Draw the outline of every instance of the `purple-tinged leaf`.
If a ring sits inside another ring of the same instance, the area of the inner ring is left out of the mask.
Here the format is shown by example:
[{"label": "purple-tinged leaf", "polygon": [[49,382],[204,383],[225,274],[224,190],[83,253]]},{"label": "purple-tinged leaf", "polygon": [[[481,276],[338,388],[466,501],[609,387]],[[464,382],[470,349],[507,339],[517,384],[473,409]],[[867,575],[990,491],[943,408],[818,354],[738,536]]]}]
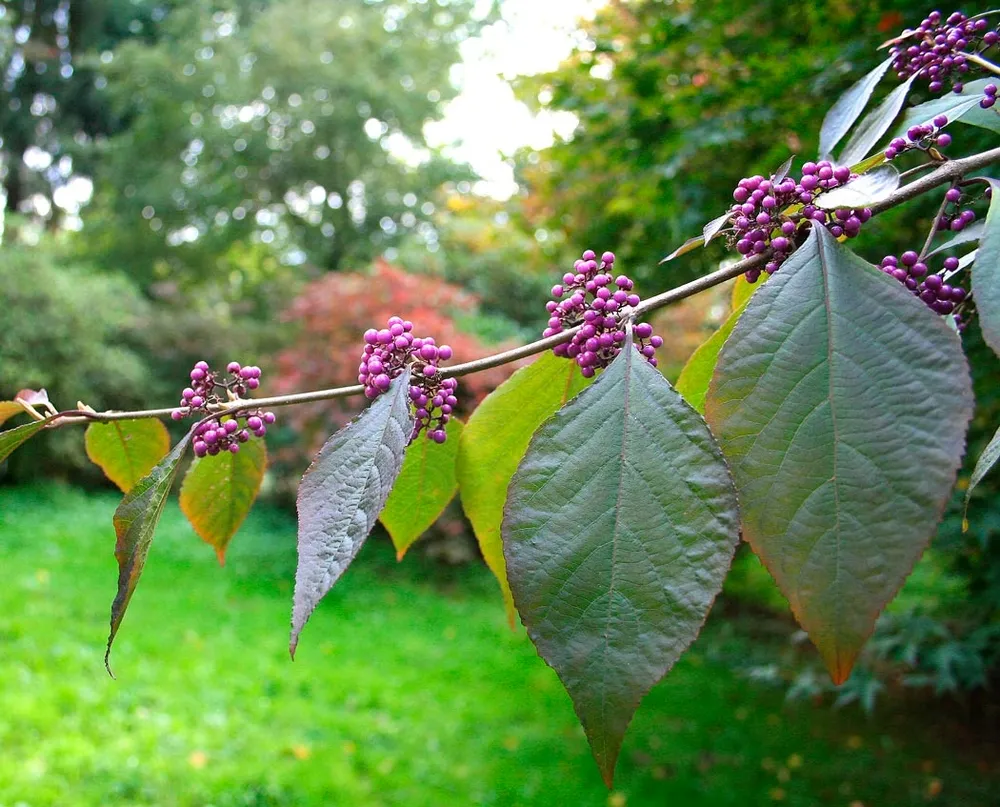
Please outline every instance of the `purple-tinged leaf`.
[{"label": "purple-tinged leaf", "polygon": [[841,153],[838,163],[850,166],[863,160],[878,143],[896,118],[904,105],[907,95],[916,77],[912,75],[908,80],[889,93],[879,106],[863,118]]},{"label": "purple-tinged leaf", "polygon": [[822,159],[831,155],[835,146],[850,129],[863,112],[875,88],[893,61],[893,57],[889,57],[848,89],[828,111],[821,125],[819,151]]},{"label": "purple-tinged leaf", "polygon": [[927,257],[932,256],[967,243],[980,240],[985,229],[985,221],[979,220],[966,227],[947,241],[930,252]]},{"label": "purple-tinged leaf", "polygon": [[4,431],[0,432],[0,463],[2,463],[18,448],[42,429],[49,422],[47,421],[36,421]]},{"label": "purple-tinged leaf", "polygon": [[728,570],[738,539],[738,509],[732,481],[719,449],[703,421],[629,343],[601,376],[539,428],[510,484],[502,529],[508,574],[517,609],[541,657],[555,669],[571,697],[605,782],[610,786],[624,734],[643,696],[666,674],[697,635]]},{"label": "purple-tinged leaf", "polygon": [[413,425],[409,407],[409,370],[393,380],[390,390],[375,399],[367,410],[328,440],[301,479],[297,500],[299,521],[298,540],[298,558],[289,649],[293,659],[301,631],[317,605],[354,559],[376,522],[404,462],[404,456]]},{"label": "purple-tinged leaf", "polygon": [[[876,270],[818,226],[752,299],[721,351],[706,403],[706,416],[731,465],[741,502],[743,535],[773,575],[798,620],[818,648],[836,684],[845,681],[881,610],[893,597],[930,540],[951,493],[961,459],[973,402],[968,367],[960,341],[943,320],[893,279]],[[928,418],[929,411],[947,415]]]},{"label": "purple-tinged leaf", "polygon": [[900,185],[900,174],[892,164],[882,164],[841,186],[817,195],[814,204],[822,209],[831,210],[840,208],[859,209],[870,206],[891,196]]},{"label": "purple-tinged leaf", "polygon": [[984,339],[994,352],[1000,355],[1000,181],[988,179],[992,190],[990,203],[972,272],[972,290]]},{"label": "purple-tinged leaf", "polygon": [[113,643],[143,570],[156,529],[178,469],[179,462],[191,439],[189,431],[165,457],[126,494],[116,510],[113,519],[116,536],[115,556],[119,567],[117,593],[111,608],[111,625],[104,662],[110,675],[110,654]]},{"label": "purple-tinged leaf", "polygon": [[788,175],[794,162],[795,155],[791,155],[786,159],[772,175],[771,179],[772,183],[776,184],[782,182]]}]

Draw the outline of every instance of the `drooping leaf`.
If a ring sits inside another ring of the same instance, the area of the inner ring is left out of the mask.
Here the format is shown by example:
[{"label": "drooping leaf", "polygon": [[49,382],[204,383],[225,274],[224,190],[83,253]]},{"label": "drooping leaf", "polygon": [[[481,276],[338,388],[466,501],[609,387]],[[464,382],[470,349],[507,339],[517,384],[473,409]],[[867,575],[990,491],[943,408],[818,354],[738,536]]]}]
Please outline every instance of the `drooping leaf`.
[{"label": "drooping leaf", "polygon": [[730,305],[732,310],[739,309],[770,276],[765,272],[762,271],[757,281],[753,283],[747,281],[745,275],[740,275],[736,280],[733,286]]},{"label": "drooping leaf", "polygon": [[928,257],[971,242],[980,240],[985,229],[985,221],[979,220],[960,231],[947,241],[928,253]]},{"label": "drooping leaf", "polygon": [[0,401],[0,425],[16,415],[25,413],[26,411],[23,406],[15,401]]},{"label": "drooping leaf", "polygon": [[1000,459],[1000,430],[999,428],[978,459],[968,484],[964,504],[963,532],[968,529],[968,510],[972,492]]},{"label": "drooping leaf", "polygon": [[85,434],[85,449],[90,460],[99,466],[108,478],[124,492],[129,490],[157,464],[170,450],[170,436],[164,424],[157,419],[148,418],[132,420],[90,423]]},{"label": "drooping leaf", "polygon": [[111,608],[111,622],[105,658],[106,669],[111,673],[109,661],[112,645],[143,570],[155,532],[178,468],[179,462],[191,439],[190,431],[177,444],[170,453],[128,491],[116,510],[113,519],[116,536],[115,555],[119,568],[117,592]]},{"label": "drooping leaf", "polygon": [[841,153],[838,163],[844,165],[853,165],[864,159],[879,142],[900,112],[916,76],[911,76],[908,80],[896,87],[878,106],[862,119]]},{"label": "drooping leaf", "polygon": [[944,95],[913,107],[906,111],[902,121],[895,131],[895,136],[905,136],[905,132],[912,126],[929,123],[939,115],[946,115],[951,123],[959,122],[1000,133],[1000,118],[995,109],[982,109],[979,105],[979,101],[983,96],[983,88],[990,83],[995,83],[995,79],[980,79],[965,84],[962,93],[949,92]]},{"label": "drooping leaf", "polygon": [[665,675],[696,636],[723,581],[738,541],[738,509],[732,481],[721,453],[703,421],[630,344],[596,381],[539,428],[510,485],[503,525],[504,549],[517,610],[541,656],[555,669],[571,697],[605,781],[610,785],[625,731],[642,697]]},{"label": "drooping leaf", "polygon": [[253,439],[241,445],[239,453],[233,454],[227,451],[197,459],[188,470],[180,491],[180,507],[197,534],[216,550],[220,564],[224,563],[226,551],[231,540],[249,513],[259,492],[267,466],[267,449],[263,439]]},{"label": "drooping leaf", "polygon": [[890,164],[882,164],[841,186],[817,195],[814,205],[829,210],[838,208],[857,209],[863,208],[887,198],[893,194],[900,184],[900,175],[896,168]]},{"label": "drooping leaf", "polygon": [[838,684],[846,679],[881,610],[894,595],[927,544],[948,499],[961,459],[973,404],[968,369],[958,338],[948,326],[902,287],[835,241],[824,228],[814,228],[808,239],[753,298],[721,352],[706,404],[706,416],[732,467],[741,501],[743,534],[770,571]]},{"label": "drooping leaf", "polygon": [[403,464],[404,456],[413,425],[408,402],[409,370],[393,380],[390,390],[375,399],[368,409],[328,440],[302,478],[297,496],[298,524],[298,559],[289,650],[293,658],[301,631],[317,605],[350,564],[374,526]]},{"label": "drooping leaf", "polygon": [[863,112],[875,88],[891,64],[893,59],[889,57],[848,89],[828,111],[821,125],[819,151],[822,158],[828,157],[841,139],[850,129]]},{"label": "drooping leaf", "polygon": [[705,413],[705,400],[710,382],[714,372],[719,353],[750,300],[748,296],[737,309],[733,311],[714,334],[694,351],[683,368],[676,384],[676,390],[700,415]]},{"label": "drooping leaf", "polygon": [[658,262],[661,264],[668,262],[680,256],[688,253],[705,245],[704,236],[696,236],[686,240],[683,244],[667,256]]},{"label": "drooping leaf", "polygon": [[992,194],[972,274],[972,288],[984,340],[1000,356],[1000,181],[990,179]]},{"label": "drooping leaf", "polygon": [[460,439],[457,469],[460,495],[464,511],[472,525],[483,556],[499,583],[511,625],[516,624],[516,614],[507,578],[501,535],[501,525],[508,486],[527,448],[532,435],[546,420],[589,384],[575,363],[546,352],[528,366],[517,371],[481,403],[467,423]]},{"label": "drooping leaf", "polygon": [[4,462],[15,450],[32,437],[46,425],[48,421],[36,421],[26,424],[4,431],[0,432],[0,463]]},{"label": "drooping leaf", "polygon": [[401,560],[410,546],[436,521],[453,498],[458,488],[456,469],[462,425],[461,421],[451,418],[446,426],[447,440],[441,445],[421,435],[407,450],[403,466],[380,516],[383,525],[389,533],[397,552],[397,558]]},{"label": "drooping leaf", "polygon": [[771,181],[776,184],[782,182],[787,176],[794,162],[795,156],[791,154],[771,176]]},{"label": "drooping leaf", "polygon": [[957,274],[967,268],[975,262],[978,256],[979,249],[975,249],[959,258],[958,266],[954,270],[946,271],[942,274],[942,279],[947,283]]},{"label": "drooping leaf", "polygon": [[706,247],[714,239],[725,226],[731,218],[731,212],[727,212],[706,224],[703,229],[703,242]]}]

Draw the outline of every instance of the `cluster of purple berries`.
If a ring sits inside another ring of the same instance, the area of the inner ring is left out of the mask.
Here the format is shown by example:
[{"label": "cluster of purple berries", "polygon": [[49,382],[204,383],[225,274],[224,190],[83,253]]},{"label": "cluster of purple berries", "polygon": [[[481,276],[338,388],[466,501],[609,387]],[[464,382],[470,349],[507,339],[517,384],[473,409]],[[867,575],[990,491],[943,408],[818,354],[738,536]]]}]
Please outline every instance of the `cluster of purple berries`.
[{"label": "cluster of purple berries", "polygon": [[[586,378],[594,377],[597,369],[608,366],[620,352],[626,338],[623,309],[639,305],[640,297],[633,292],[634,282],[623,274],[613,278],[615,255],[606,251],[598,262],[595,251],[587,250],[574,264],[574,271],[564,274],[561,284],[554,285],[551,291],[553,298],[545,306],[551,317],[542,337],[555,335],[578,325],[582,326],[570,341],[554,346],[553,353],[558,356],[575,360]],[[662,338],[653,334],[652,326],[647,323],[638,323],[633,330],[638,349],[651,365],[656,366],[655,350],[663,344]]]},{"label": "cluster of purple berries", "polygon": [[979,101],[979,106],[984,109],[992,108],[995,105],[998,88],[996,84],[991,83],[986,85],[983,89],[984,97]]},{"label": "cluster of purple berries", "polygon": [[[857,210],[850,209],[824,210],[814,204],[818,195],[849,182],[857,177],[845,166],[836,167],[829,161],[804,163],[799,181],[789,177],[767,179],[759,175],[741,179],[733,193],[735,203],[731,209],[729,242],[741,255],[750,256],[774,250],[763,270],[772,275],[799,243],[797,236],[807,220],[823,225],[836,237],[854,238],[873,214],[868,208]],[[749,282],[756,282],[760,275],[760,270],[747,271],[746,277]]]},{"label": "cluster of purple berries", "polygon": [[976,220],[976,213],[970,209],[960,209],[963,201],[963,194],[960,188],[952,187],[946,193],[945,197],[948,203],[937,222],[937,229],[942,231],[947,230],[954,232],[959,232]]},{"label": "cluster of purple berries", "polygon": [[[944,89],[945,82],[950,80],[956,93],[963,91],[962,77],[971,69],[966,53],[988,48],[997,43],[1000,37],[985,18],[971,19],[959,12],[954,12],[945,19],[939,10],[929,14],[915,31],[904,33],[900,41],[891,48],[890,54],[893,58],[892,66],[900,79],[907,79],[914,75],[927,80],[930,92],[939,92]],[[916,42],[906,44],[914,37],[918,38]]]},{"label": "cluster of purple berries", "polygon": [[[230,362],[227,366],[228,380],[223,374],[212,371],[207,362],[199,360],[190,373],[191,385],[183,390],[179,408],[170,413],[173,420],[178,421],[195,413],[206,414],[223,403],[223,397],[218,393],[219,389],[226,390],[226,400],[234,400],[245,397],[248,391],[259,388],[261,371],[257,366],[242,366],[237,362]],[[239,417],[219,415],[198,425],[194,433],[193,450],[197,457],[213,456],[225,451],[235,454],[239,451],[240,444],[249,441],[252,436],[260,438],[265,436],[268,426],[276,421],[275,415],[270,412],[253,411],[244,413],[245,427],[240,426]]]},{"label": "cluster of purple berries", "polygon": [[413,323],[393,315],[388,321],[386,329],[368,329],[364,335],[365,344],[359,369],[358,381],[365,387],[364,393],[370,400],[389,390],[392,380],[400,375],[406,366],[413,366],[409,396],[415,416],[414,430],[410,437],[411,443],[425,429],[428,438],[442,444],[446,439],[445,427],[458,401],[456,395],[458,383],[455,378],[440,378],[438,363],[450,359],[454,353],[448,345],[437,346],[431,337],[413,337]]},{"label": "cluster of purple berries", "polygon": [[[966,300],[967,292],[963,287],[949,285],[940,274],[928,274],[929,269],[916,252],[908,251],[898,257],[891,255],[884,257],[881,263],[882,271],[898,280],[938,314],[948,315],[953,313],[957,305]],[[949,272],[953,272],[959,268],[959,260],[954,257],[949,257],[944,260],[944,269]],[[961,317],[956,316],[956,323],[962,328]]]},{"label": "cluster of purple berries", "polygon": [[953,140],[950,135],[940,130],[948,124],[949,120],[946,115],[937,115],[930,124],[914,125],[907,130],[905,139],[901,137],[894,138],[890,143],[884,154],[886,160],[891,160],[903,153],[912,149],[926,150],[933,145],[943,148],[949,146]]}]

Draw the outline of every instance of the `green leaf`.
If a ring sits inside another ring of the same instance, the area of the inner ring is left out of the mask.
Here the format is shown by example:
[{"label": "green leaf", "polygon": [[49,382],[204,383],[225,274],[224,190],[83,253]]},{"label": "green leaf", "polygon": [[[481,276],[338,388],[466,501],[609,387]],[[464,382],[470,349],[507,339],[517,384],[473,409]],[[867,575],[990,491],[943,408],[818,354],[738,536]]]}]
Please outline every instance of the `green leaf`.
[{"label": "green leaf", "polygon": [[751,284],[746,279],[745,275],[740,275],[736,280],[733,286],[731,296],[731,309],[734,311],[742,306],[753,294],[770,276],[765,272],[761,272],[757,281]]},{"label": "green leaf", "polygon": [[830,155],[837,144],[850,129],[863,112],[876,86],[892,63],[892,57],[889,57],[848,89],[828,111],[821,125],[819,150],[822,158]]},{"label": "green leaf", "polygon": [[165,458],[161,461],[127,493],[116,510],[113,519],[116,536],[115,556],[119,567],[117,593],[111,608],[111,625],[104,662],[110,675],[110,654],[112,645],[143,570],[156,528],[178,469],[179,462],[191,439],[191,432],[187,433]]},{"label": "green leaf", "polygon": [[957,94],[950,91],[943,96],[913,107],[906,112],[900,126],[895,130],[896,136],[905,136],[906,131],[912,126],[931,122],[935,116],[945,114],[951,123],[959,122],[1000,133],[1000,117],[995,108],[983,110],[979,105],[979,101],[983,96],[983,89],[987,84],[995,83],[995,79],[981,79],[964,84],[963,93]]},{"label": "green leaf", "polygon": [[630,344],[596,381],[545,423],[536,434],[511,483],[503,524],[504,548],[511,585],[519,613],[540,655],[555,669],[571,697],[606,783],[610,786],[625,731],[642,697],[665,675],[696,636],[723,582],[738,541],[738,508],[733,484],[721,453],[703,421]]},{"label": "green leaf", "polygon": [[892,164],[882,164],[861,175],[844,185],[817,195],[815,205],[823,209],[832,210],[838,208],[862,208],[884,200],[893,194],[900,184],[900,174]]},{"label": "green leaf", "polygon": [[0,433],[0,463],[4,462],[13,452],[45,426],[50,420],[36,421],[4,431]]},{"label": "green leaf", "polygon": [[227,451],[197,459],[188,470],[180,491],[180,507],[197,534],[208,544],[215,548],[220,564],[224,564],[226,551],[231,540],[249,513],[259,492],[267,466],[267,451],[264,439],[252,439],[240,446],[240,451],[234,454]]},{"label": "green leaf", "polygon": [[107,477],[123,491],[127,492],[157,464],[170,450],[170,436],[163,423],[155,419],[138,419],[105,423],[92,422],[85,432],[85,447],[89,459],[100,467]]},{"label": "green leaf", "polygon": [[968,529],[968,521],[967,517],[970,500],[973,491],[1000,458],[1000,430],[999,428],[980,456],[972,473],[966,492],[964,505],[963,532]]},{"label": "green leaf", "polygon": [[878,143],[889,128],[901,110],[916,76],[914,75],[887,95],[879,106],[863,118],[844,148],[838,162],[844,165],[852,165],[863,160]]},{"label": "green leaf", "polygon": [[9,419],[19,414],[23,414],[26,410],[20,404],[15,401],[0,401],[0,426]]},{"label": "green leaf", "polygon": [[697,236],[688,239],[679,247],[667,256],[659,261],[660,265],[690,252],[707,245],[704,236]]},{"label": "green leaf", "polygon": [[[699,414],[704,414],[707,391],[716,365],[719,353],[749,302],[749,296],[737,309],[733,311],[716,332],[694,351],[683,368],[676,384],[676,390]],[[750,289],[754,288],[747,284]]]},{"label": "green leaf", "polygon": [[379,518],[389,534],[397,551],[397,558],[401,560],[410,546],[436,521],[453,498],[458,488],[456,468],[462,426],[462,422],[452,417],[446,427],[448,438],[442,445],[421,435],[407,450],[401,471]]},{"label": "green leaf", "polygon": [[990,179],[989,183],[993,190],[972,273],[972,288],[984,340],[1000,356],[1000,182]]},{"label": "green leaf", "polygon": [[530,365],[519,370],[485,399],[471,416],[460,439],[457,469],[460,494],[464,511],[472,525],[484,558],[500,584],[511,625],[516,624],[516,614],[507,578],[501,535],[501,526],[508,485],[528,447],[532,434],[552,415],[590,383],[581,375],[576,363],[546,352]]},{"label": "green leaf", "polygon": [[299,522],[298,539],[298,559],[289,650],[293,658],[302,629],[317,605],[350,564],[374,526],[404,463],[404,455],[413,426],[408,396],[410,374],[408,370],[393,381],[389,390],[375,399],[368,409],[328,440],[301,479],[297,500]]},{"label": "green leaf", "polygon": [[716,237],[729,221],[732,215],[731,210],[727,212],[706,224],[703,228],[703,242],[706,247]]},{"label": "green leaf", "polygon": [[846,679],[881,610],[891,600],[929,541],[950,494],[962,455],[973,404],[968,369],[958,338],[940,318],[898,284],[839,244],[824,228],[813,228],[810,236],[751,301],[722,350],[706,403],[706,416],[732,467],[741,501],[743,534],[771,573],[838,684]]}]

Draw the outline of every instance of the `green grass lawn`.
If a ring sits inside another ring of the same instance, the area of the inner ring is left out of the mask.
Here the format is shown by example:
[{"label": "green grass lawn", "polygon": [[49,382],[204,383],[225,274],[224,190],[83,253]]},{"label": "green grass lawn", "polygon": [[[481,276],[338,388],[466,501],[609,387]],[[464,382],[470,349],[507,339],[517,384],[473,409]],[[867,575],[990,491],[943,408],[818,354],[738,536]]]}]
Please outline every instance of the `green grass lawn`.
[{"label": "green grass lawn", "polygon": [[117,498],[54,487],[0,489],[0,807],[52,805],[401,805],[687,806],[776,804],[887,807],[934,804],[973,807],[998,804],[1000,784],[996,760],[983,746],[961,742],[947,705],[908,714],[887,700],[872,719],[851,708],[834,713],[827,705],[785,704],[781,693],[752,685],[726,662],[745,653],[755,640],[715,617],[693,649],[645,701],[627,736],[614,792],[604,789],[566,695],[523,633],[508,630],[494,582],[480,566],[447,571],[415,556],[397,565],[386,542],[376,537],[310,620],[294,663],[288,660],[287,639],[294,565],[294,522],[284,513],[259,507],[235,540],[225,569],[219,569],[212,550],[199,542],[172,503],[166,511],[143,579],[124,622],[111,663],[119,679],[109,680],[101,660],[116,576],[110,520]]}]

